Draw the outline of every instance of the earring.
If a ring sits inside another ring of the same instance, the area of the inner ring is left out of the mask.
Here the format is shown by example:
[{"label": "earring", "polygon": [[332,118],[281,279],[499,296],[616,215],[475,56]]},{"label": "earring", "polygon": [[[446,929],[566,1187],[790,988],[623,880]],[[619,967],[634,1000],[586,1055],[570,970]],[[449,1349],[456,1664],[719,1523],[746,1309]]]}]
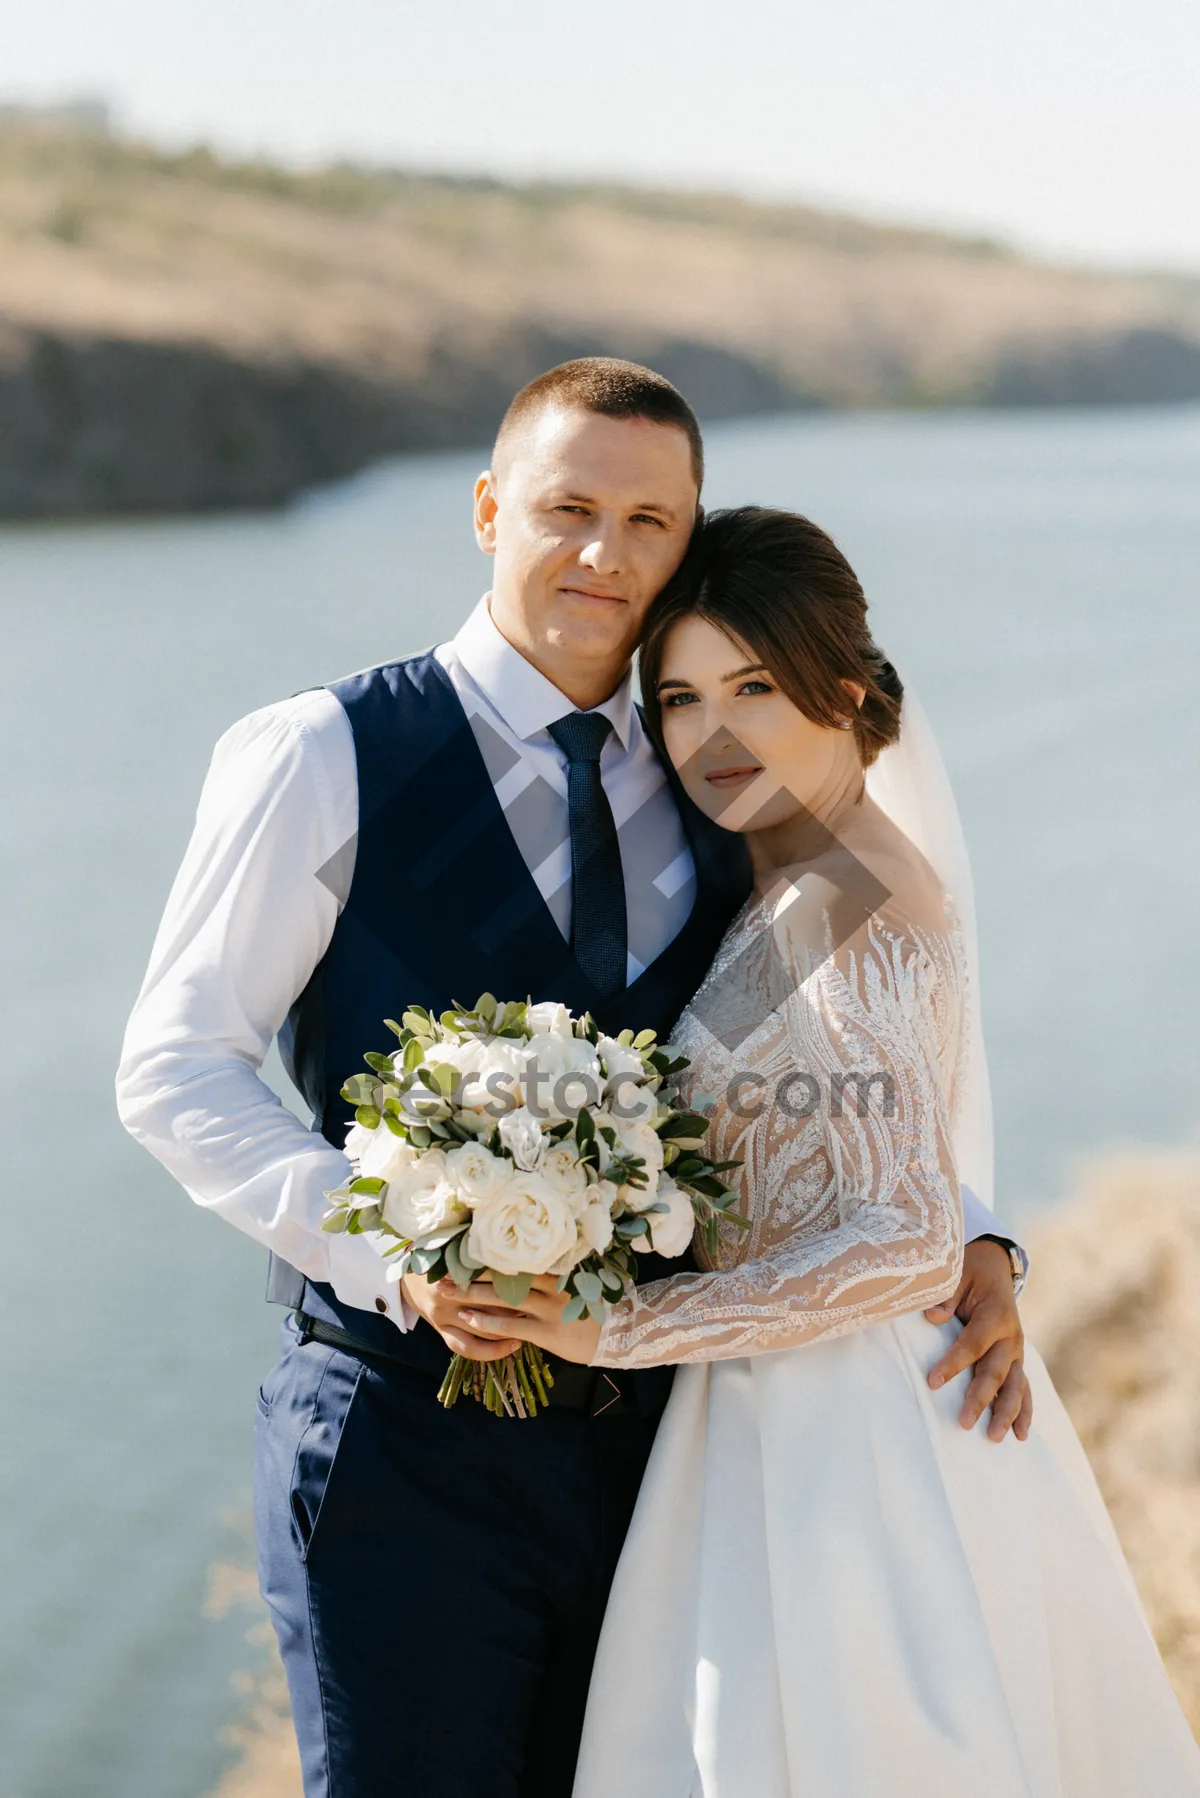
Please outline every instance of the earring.
[{"label": "earring", "polygon": [[841,722],[840,727],[843,730],[851,730],[853,727],[853,722],[850,720],[845,720]]}]

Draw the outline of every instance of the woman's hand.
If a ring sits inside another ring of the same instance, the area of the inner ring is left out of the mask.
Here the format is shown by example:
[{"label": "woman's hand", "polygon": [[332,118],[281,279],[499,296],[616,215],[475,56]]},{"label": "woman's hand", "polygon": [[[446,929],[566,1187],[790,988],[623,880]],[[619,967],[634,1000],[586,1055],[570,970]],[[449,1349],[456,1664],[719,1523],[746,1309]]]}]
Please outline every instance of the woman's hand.
[{"label": "woman's hand", "polygon": [[462,1294],[458,1317],[461,1325],[475,1336],[511,1342],[515,1339],[529,1342],[568,1361],[589,1365],[598,1348],[602,1324],[590,1317],[564,1324],[561,1315],[571,1295],[558,1290],[557,1279],[548,1275],[536,1278],[521,1308],[505,1306],[488,1283],[471,1284]]}]

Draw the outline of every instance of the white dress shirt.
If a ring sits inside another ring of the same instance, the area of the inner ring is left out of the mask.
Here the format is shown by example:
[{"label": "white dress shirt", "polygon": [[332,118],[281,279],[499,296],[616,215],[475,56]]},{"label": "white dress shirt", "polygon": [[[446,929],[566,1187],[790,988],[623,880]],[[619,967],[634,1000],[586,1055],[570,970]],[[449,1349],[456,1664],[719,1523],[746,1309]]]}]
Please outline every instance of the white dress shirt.
[{"label": "white dress shirt", "polygon": [[[257,711],[235,724],[217,743],[190,841],[154,944],[148,971],[127,1029],[116,1089],[121,1120],[200,1204],[230,1220],[313,1281],[329,1282],[343,1302],[411,1322],[368,1239],[322,1232],[326,1193],[349,1178],[348,1160],[284,1106],[258,1073],[269,1048],[328,946],[352,877],[358,814],[356,757],[349,719],[332,693],[320,688]],[[495,630],[484,600],[454,640],[435,652],[463,704],[518,845],[561,929],[569,931],[571,888],[566,762],[546,727],[575,708]],[[628,678],[601,710],[613,723],[600,771],[620,835],[629,913],[630,980],[661,953],[691,910],[695,878],[690,852],[663,771],[640,722]]]},{"label": "white dress shirt", "polygon": [[[311,1280],[326,1282],[350,1306],[387,1314],[403,1330],[413,1319],[368,1238],[322,1232],[327,1193],[350,1177],[347,1157],[288,1110],[260,1077],[262,1060],[329,945],[352,876],[358,820],[357,762],[349,719],[324,687],[259,710],[236,723],[218,742],[200,799],[195,829],[170,895],[127,1031],[117,1081],[118,1109],[127,1130],[156,1156],[196,1202],[233,1222]],[[485,596],[453,641],[435,650],[471,723],[515,840],[562,932],[569,933],[571,890],[566,761],[546,728],[575,708],[507,642],[491,621]],[[695,868],[666,778],[642,726],[628,677],[600,710],[614,725],[601,759],[601,777],[618,827],[627,892],[630,981],[662,952],[688,916],[695,890]],[[967,1237],[997,1230],[995,1218],[968,1195]]]}]

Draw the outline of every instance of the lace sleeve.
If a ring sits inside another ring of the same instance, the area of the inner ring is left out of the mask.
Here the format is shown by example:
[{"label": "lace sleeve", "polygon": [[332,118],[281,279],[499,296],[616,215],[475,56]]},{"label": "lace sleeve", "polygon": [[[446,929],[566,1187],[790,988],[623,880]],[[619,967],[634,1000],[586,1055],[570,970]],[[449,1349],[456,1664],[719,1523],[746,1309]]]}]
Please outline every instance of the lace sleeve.
[{"label": "lace sleeve", "polygon": [[[596,1363],[626,1367],[738,1357],[797,1346],[935,1303],[956,1290],[962,1262],[961,1202],[948,1133],[962,1007],[957,962],[949,937],[888,929],[874,921],[854,948],[824,959],[779,1011],[764,1048],[740,1061],[764,1101],[761,1117],[739,1136],[752,1225],[745,1261],[709,1272],[685,1273],[640,1287],[612,1308],[602,1333]],[[796,1122],[807,1094],[816,1098],[810,1117]],[[736,1254],[728,1225],[725,1246]]]}]

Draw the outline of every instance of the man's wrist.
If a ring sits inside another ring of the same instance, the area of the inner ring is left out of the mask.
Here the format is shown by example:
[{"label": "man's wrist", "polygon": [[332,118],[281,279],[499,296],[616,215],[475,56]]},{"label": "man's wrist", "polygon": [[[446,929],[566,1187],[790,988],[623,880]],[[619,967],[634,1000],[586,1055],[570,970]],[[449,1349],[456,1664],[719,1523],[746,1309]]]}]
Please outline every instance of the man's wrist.
[{"label": "man's wrist", "polygon": [[985,1233],[972,1240],[979,1242],[990,1242],[995,1244],[1005,1252],[1009,1261],[1015,1291],[1019,1293],[1024,1283],[1026,1275],[1026,1267],[1020,1251],[1016,1244],[1010,1239],[997,1234]]}]

